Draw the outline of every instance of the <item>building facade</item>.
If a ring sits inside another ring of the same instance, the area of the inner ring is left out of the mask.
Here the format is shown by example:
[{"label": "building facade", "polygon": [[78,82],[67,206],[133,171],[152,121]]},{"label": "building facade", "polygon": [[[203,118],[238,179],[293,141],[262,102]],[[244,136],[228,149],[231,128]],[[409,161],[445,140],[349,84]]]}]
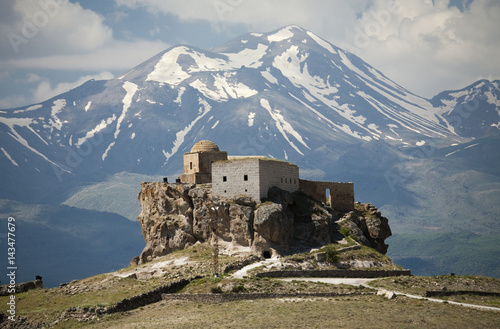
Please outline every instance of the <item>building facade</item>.
[{"label": "building facade", "polygon": [[184,173],[179,176],[179,183],[204,184],[212,184],[212,192],[223,197],[231,198],[241,195],[249,196],[258,202],[267,197],[270,188],[276,187],[289,192],[301,191],[322,202],[328,203],[335,209],[345,211],[354,210],[354,183],[345,183],[303,180],[299,179],[299,166],[289,162],[261,157],[228,157],[226,152],[220,151],[217,145],[211,141],[201,140],[194,145],[190,152],[184,154]]},{"label": "building facade", "polygon": [[251,197],[257,201],[267,197],[268,192],[271,187],[277,187],[286,191],[293,192],[299,190],[299,167],[293,164],[283,161],[265,158],[241,158],[215,162],[212,165],[212,189],[213,193],[230,198],[239,195],[246,195]]},{"label": "building facade", "polygon": [[227,160],[227,152],[221,151],[215,143],[207,140],[203,140],[196,143],[192,148],[190,152],[184,154],[184,173],[179,176],[180,183],[206,184],[212,182],[212,163],[216,161]]}]

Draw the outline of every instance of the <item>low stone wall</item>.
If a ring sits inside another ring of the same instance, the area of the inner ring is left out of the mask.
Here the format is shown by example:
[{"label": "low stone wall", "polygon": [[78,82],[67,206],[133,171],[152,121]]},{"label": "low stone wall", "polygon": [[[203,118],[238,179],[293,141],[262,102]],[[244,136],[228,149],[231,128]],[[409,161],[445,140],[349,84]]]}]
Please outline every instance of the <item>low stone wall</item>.
[{"label": "low stone wall", "polygon": [[202,278],[201,275],[193,278],[187,279],[183,279],[179,281],[174,282],[168,285],[162,286],[155,289],[139,295],[129,298],[123,300],[113,305],[104,312],[106,313],[112,313],[128,311],[134,309],[154,303],[162,300],[162,294],[169,294],[177,292],[189,284],[193,280]]},{"label": "low stone wall", "polygon": [[[20,283],[15,284],[15,293],[20,293],[39,288],[43,288],[43,281],[41,280],[34,280],[36,281],[31,281]],[[0,296],[7,296],[12,294],[8,290],[12,287],[8,284],[0,286]]]},{"label": "low stone wall", "polygon": [[424,296],[427,297],[442,297],[460,295],[468,295],[466,294],[472,295],[483,296],[500,297],[500,293],[499,292],[495,292],[473,291],[450,291],[446,290],[444,291],[438,290],[440,291],[426,291]]},{"label": "low stone wall", "polygon": [[350,292],[348,293],[240,293],[218,294],[163,294],[162,299],[167,301],[176,300],[210,303],[220,303],[236,301],[265,299],[288,298],[327,298],[344,296],[363,295],[374,295],[376,292]]},{"label": "low stone wall", "polygon": [[255,276],[260,278],[265,277],[273,278],[306,277],[341,278],[373,278],[397,276],[411,276],[411,270],[350,270],[337,269],[339,270],[315,270],[293,271],[275,271],[260,273],[256,274]]}]

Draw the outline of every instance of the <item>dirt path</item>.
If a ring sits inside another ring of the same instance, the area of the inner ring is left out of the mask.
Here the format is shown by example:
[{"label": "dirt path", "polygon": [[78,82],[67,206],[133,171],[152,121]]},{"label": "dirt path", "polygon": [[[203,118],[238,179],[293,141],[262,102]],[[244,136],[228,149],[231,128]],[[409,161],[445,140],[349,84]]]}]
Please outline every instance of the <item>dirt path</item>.
[{"label": "dirt path", "polygon": [[248,276],[248,271],[252,269],[256,268],[260,266],[272,264],[277,262],[280,260],[277,258],[271,258],[259,262],[248,265],[237,271],[231,276],[234,278],[239,279],[243,279],[244,276]]},{"label": "dirt path", "polygon": [[[346,284],[358,286],[363,286],[371,289],[378,290],[378,288],[373,287],[369,285],[369,281],[377,280],[375,279],[361,279],[339,278],[288,278],[286,279],[282,279],[280,280],[290,281],[294,280],[301,281],[320,282],[334,284]],[[397,295],[405,296],[411,298],[433,302],[440,303],[445,303],[471,308],[494,311],[500,312],[500,308],[496,307],[464,303],[425,297],[403,293],[404,292],[393,291]]]}]

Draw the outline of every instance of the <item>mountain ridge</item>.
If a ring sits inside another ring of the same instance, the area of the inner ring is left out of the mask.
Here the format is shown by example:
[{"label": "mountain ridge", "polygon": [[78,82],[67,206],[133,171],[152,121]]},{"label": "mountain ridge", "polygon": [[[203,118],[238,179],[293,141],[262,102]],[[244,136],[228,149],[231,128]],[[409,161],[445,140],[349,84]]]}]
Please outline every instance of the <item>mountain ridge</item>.
[{"label": "mountain ridge", "polygon": [[[267,33],[247,34],[207,51],[187,45],[170,47],[115,79],[97,81],[91,80],[76,88],[38,104],[0,111],[0,178],[4,184],[0,190],[0,198],[27,203],[65,204],[118,214],[118,209],[131,209],[130,200],[115,201],[112,194],[103,192],[96,196],[94,187],[112,183],[114,192],[120,185],[128,194],[139,193],[139,175],[166,176],[173,181],[182,171],[182,156],[200,139],[211,139],[232,155],[261,155],[288,160],[300,166],[302,178],[319,180],[354,181],[356,199],[376,204],[402,233],[418,231],[429,222],[443,222],[436,227],[445,228],[452,219],[447,214],[459,209],[457,222],[466,228],[475,218],[493,233],[497,232],[496,226],[489,224],[500,210],[494,206],[479,215],[459,204],[448,204],[444,200],[476,199],[484,194],[484,204],[498,205],[500,175],[494,150],[498,146],[500,102],[499,82],[482,80],[458,91],[444,91],[429,100],[411,93],[356,56],[297,26],[289,26]],[[421,206],[431,203],[429,190],[444,191],[441,195],[434,195],[441,208],[431,208],[434,218],[429,219]],[[464,190],[456,177],[474,171],[469,190]],[[130,211],[127,219],[134,220],[135,212]],[[480,193],[489,181],[488,193]],[[398,209],[407,209],[405,215],[400,215]],[[440,186],[441,178],[450,185]],[[104,202],[94,202],[98,196]]]}]

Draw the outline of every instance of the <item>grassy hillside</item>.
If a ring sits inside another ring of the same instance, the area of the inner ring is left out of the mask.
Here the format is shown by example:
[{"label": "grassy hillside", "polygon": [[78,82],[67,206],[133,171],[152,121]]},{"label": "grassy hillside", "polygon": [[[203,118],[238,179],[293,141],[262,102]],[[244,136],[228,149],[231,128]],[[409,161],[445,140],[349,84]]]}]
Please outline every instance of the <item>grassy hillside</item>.
[{"label": "grassy hillside", "polygon": [[395,263],[411,270],[414,275],[437,275],[454,273],[458,275],[469,275],[477,273],[487,276],[500,278],[500,259],[498,256],[500,253],[500,234],[484,235],[479,235],[471,233],[429,233],[425,234],[396,234],[387,241],[389,245],[388,255],[392,258]]},{"label": "grassy hillside", "polygon": [[[296,280],[288,281],[247,276],[242,279],[233,278],[230,272],[214,279],[211,273],[211,249],[209,245],[201,244],[160,258],[150,263],[122,269],[116,272],[103,274],[72,282],[64,287],[33,290],[16,295],[17,315],[28,319],[34,323],[44,323],[50,327],[59,328],[192,328],[200,327],[218,328],[314,328],[347,327],[363,328],[440,327],[467,328],[474,327],[495,328],[500,320],[500,312],[471,309],[449,304],[438,304],[423,300],[416,300],[401,296],[391,300],[376,295],[376,288],[349,286]],[[68,309],[79,310],[85,313],[85,309],[96,308],[104,309],[123,300],[158,288],[165,285],[195,275],[201,275],[177,293],[183,294],[234,295],[251,293],[266,294],[293,294],[293,296],[266,299],[211,303],[207,301],[164,300],[123,312],[102,315],[84,323],[63,316]],[[480,277],[414,277],[385,278],[370,282],[371,286],[421,295],[424,290],[440,289],[445,286],[450,290],[467,288],[482,291],[500,291],[500,280]],[[307,261],[311,258],[306,253],[282,258],[283,263]],[[499,297],[481,297],[481,300],[473,300],[484,305],[500,306]],[[234,256],[220,255],[221,267],[243,260]],[[361,249],[357,259],[374,258],[376,253]],[[0,311],[5,312],[9,296],[0,297]],[[313,297],[312,293],[326,293],[330,297]],[[352,250],[347,257],[356,258]]]}]

